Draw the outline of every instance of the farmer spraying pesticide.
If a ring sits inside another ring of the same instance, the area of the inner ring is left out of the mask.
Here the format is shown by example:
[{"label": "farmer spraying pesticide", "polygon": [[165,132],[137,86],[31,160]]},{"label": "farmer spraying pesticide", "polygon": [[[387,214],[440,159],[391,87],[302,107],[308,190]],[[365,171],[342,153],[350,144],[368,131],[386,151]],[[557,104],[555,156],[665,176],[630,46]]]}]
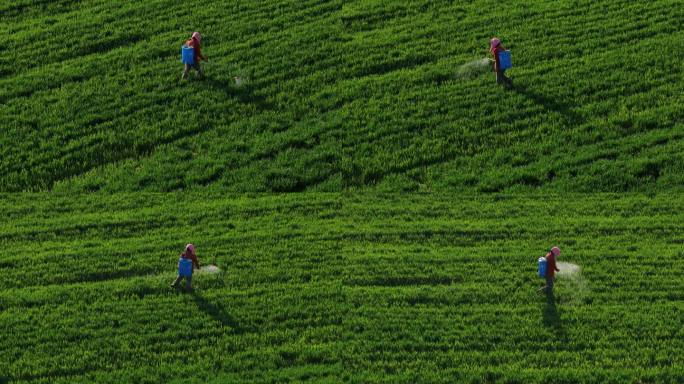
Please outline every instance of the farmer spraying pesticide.
[{"label": "farmer spraying pesticide", "polygon": [[494,70],[496,74],[496,80],[497,84],[502,84],[508,86],[512,85],[511,79],[505,76],[505,70],[511,68],[510,52],[502,45],[500,39],[496,38],[491,38],[490,45],[490,51],[494,58]]},{"label": "farmer spraying pesticide", "polygon": [[204,74],[200,63],[201,59],[208,63],[208,58],[206,55],[202,55],[201,48],[202,35],[198,32],[194,32],[189,40],[187,40],[182,48],[182,61],[184,65],[184,70],[182,76],[183,79],[189,79],[189,72],[191,68],[196,70],[199,78],[203,78]]},{"label": "farmer spraying pesticide", "polygon": [[178,276],[172,284],[171,283],[172,288],[178,288],[182,280],[185,279],[186,281],[185,287],[188,291],[192,289],[192,284],[191,286],[193,272],[195,267],[199,270],[200,266],[195,251],[193,244],[187,244],[183,253],[181,253],[178,263]]},{"label": "farmer spraying pesticide", "polygon": [[557,247],[553,247],[549,253],[547,253],[545,257],[539,259],[539,271],[540,277],[544,277],[546,281],[546,285],[538,290],[540,291],[545,290],[548,296],[551,296],[555,279],[555,272],[560,271],[557,267],[556,259],[560,254],[560,249]]}]

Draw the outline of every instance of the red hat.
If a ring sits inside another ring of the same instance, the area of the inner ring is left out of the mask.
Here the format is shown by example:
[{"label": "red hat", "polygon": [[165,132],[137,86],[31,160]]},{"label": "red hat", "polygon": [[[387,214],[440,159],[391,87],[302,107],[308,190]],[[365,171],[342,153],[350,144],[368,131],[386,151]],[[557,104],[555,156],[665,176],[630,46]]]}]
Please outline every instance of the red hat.
[{"label": "red hat", "polygon": [[493,49],[497,47],[501,44],[501,42],[499,38],[498,38],[495,37],[490,40],[490,49]]}]

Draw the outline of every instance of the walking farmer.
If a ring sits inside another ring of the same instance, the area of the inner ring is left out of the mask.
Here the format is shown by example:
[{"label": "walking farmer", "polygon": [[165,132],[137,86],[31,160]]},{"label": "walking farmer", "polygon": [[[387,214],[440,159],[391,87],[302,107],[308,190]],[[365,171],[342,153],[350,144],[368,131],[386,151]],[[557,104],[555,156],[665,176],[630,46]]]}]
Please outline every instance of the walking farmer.
[{"label": "walking farmer", "polygon": [[185,279],[185,287],[187,291],[192,290],[192,279],[193,271],[195,266],[199,271],[200,267],[193,244],[187,244],[183,253],[181,253],[178,263],[178,276],[171,285],[172,288],[178,288],[180,285],[183,279]]},{"label": "walking farmer", "polygon": [[183,79],[189,79],[189,72],[191,68],[196,70],[199,78],[203,78],[204,74],[200,62],[202,60],[208,63],[208,58],[206,55],[202,55],[201,48],[202,35],[198,32],[194,32],[189,40],[186,41],[182,49],[182,61],[184,65],[184,70],[182,74]]},{"label": "walking farmer", "polygon": [[507,86],[513,85],[511,79],[505,76],[505,71],[510,65],[510,59],[508,63],[502,63],[501,58],[502,53],[507,53],[506,49],[501,43],[499,38],[494,37],[490,41],[490,51],[493,56],[494,66],[494,70],[496,74],[496,80],[497,84],[501,84]]},{"label": "walking farmer", "polygon": [[545,275],[546,285],[538,290],[541,291],[545,289],[547,296],[551,297],[553,292],[553,288],[555,277],[555,272],[559,271],[556,264],[556,260],[560,253],[560,249],[557,247],[553,247],[549,253],[547,253],[545,257],[546,261],[546,273]]}]

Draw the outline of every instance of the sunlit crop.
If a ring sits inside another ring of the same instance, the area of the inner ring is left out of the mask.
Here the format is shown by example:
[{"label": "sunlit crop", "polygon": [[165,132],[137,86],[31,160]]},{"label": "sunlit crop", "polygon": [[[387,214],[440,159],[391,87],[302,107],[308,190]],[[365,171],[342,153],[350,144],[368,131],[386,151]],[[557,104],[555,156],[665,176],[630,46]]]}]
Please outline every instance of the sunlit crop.
[{"label": "sunlit crop", "polygon": [[[537,0],[533,1],[373,0],[139,0],[0,0],[0,212],[0,383],[281,383],[310,381],[336,383],[684,383],[684,342],[684,6],[678,0]],[[196,272],[193,293],[171,288],[180,252],[188,241],[194,243],[202,266],[215,265],[219,273]],[[202,32],[206,79],[181,80],[180,48],[195,30]],[[552,301],[536,291],[544,282],[536,276],[536,261],[555,245],[562,249],[559,261],[573,265],[560,272]],[[497,87],[488,57],[488,40],[497,35],[512,53],[512,88]]]},{"label": "sunlit crop", "polygon": [[[0,58],[0,171],[3,191],[56,189],[66,191],[166,191],[195,188],[243,191],[332,191],[365,189],[423,191],[526,192],[559,190],[581,192],[678,190],[684,182],[682,84],[682,5],[676,1],[545,1],[504,3],[487,1],[251,1],[229,2],[161,0],[139,2],[77,1],[35,2],[21,0],[0,4],[0,31],[6,38]],[[488,56],[488,39],[496,34],[513,53],[513,89],[496,87],[491,70],[462,70]],[[204,81],[181,82],[180,45],[196,29],[204,34],[204,52],[210,57]]]},{"label": "sunlit crop", "polygon": [[[639,382],[678,382],[684,379],[683,286],[684,255],[682,251],[684,200],[679,196],[646,197],[617,195],[532,198],[498,196],[475,198],[444,196],[349,196],[314,194],[255,197],[165,194],[64,197],[40,195],[5,196],[0,202],[5,219],[0,225],[4,251],[0,260],[4,286],[0,293],[0,377],[15,382],[167,382],[173,380],[260,382],[319,379],[361,382]],[[581,273],[557,279],[554,305],[535,291],[543,282],[536,275],[536,259],[555,243],[562,248],[561,260],[579,265]],[[168,287],[174,277],[178,253],[189,240],[195,243],[201,264],[216,263],[225,273],[194,276],[195,293],[180,293]]]}]

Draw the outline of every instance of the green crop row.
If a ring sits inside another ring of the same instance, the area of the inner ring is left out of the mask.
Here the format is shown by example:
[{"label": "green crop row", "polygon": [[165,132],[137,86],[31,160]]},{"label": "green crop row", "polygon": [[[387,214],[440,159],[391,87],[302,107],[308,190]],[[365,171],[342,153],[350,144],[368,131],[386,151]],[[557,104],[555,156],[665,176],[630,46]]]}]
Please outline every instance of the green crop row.
[{"label": "green crop row", "polygon": [[[0,173],[4,175],[0,191],[54,190],[67,191],[170,191],[184,189],[213,189],[239,192],[375,190],[444,191],[642,191],[679,190],[683,182],[681,65],[683,8],[674,0],[645,2],[571,1],[499,4],[488,0],[460,4],[449,1],[412,2],[342,1],[195,2],[192,8],[177,0],[157,0],[145,2],[18,2],[2,7],[0,32],[10,37],[0,58]],[[497,34],[514,53],[513,89],[495,87],[490,69],[472,64],[487,56],[487,41]],[[180,82],[179,44],[195,29],[204,32],[207,80]],[[244,85],[237,87],[232,77],[241,76]]]},{"label": "green crop row", "polygon": [[[0,293],[0,382],[151,382],[234,381],[275,382],[303,380],[369,382],[679,382],[684,365],[682,252],[684,200],[678,195],[581,195],[537,197],[432,195],[310,194],[235,196],[220,194],[91,194],[87,195],[25,194],[2,195],[0,206],[6,218],[0,225],[4,253],[0,255],[3,289]],[[536,275],[536,260],[554,243],[562,248],[561,261],[578,265],[579,273],[558,276],[553,305],[535,291],[543,283]],[[175,275],[177,256],[187,242],[195,242],[201,265],[217,264],[223,273],[194,275],[195,293],[179,293],[168,287]]]}]

